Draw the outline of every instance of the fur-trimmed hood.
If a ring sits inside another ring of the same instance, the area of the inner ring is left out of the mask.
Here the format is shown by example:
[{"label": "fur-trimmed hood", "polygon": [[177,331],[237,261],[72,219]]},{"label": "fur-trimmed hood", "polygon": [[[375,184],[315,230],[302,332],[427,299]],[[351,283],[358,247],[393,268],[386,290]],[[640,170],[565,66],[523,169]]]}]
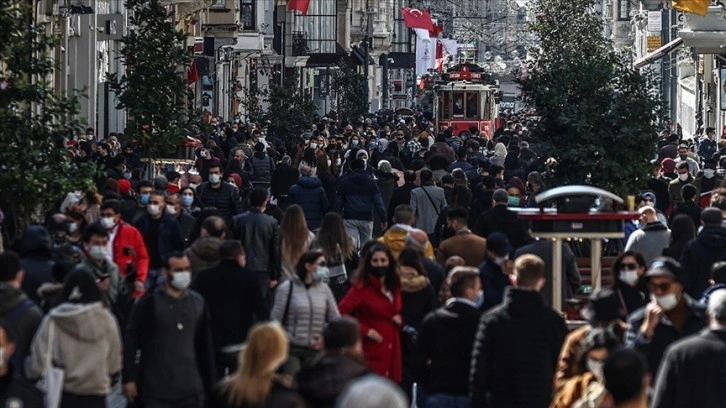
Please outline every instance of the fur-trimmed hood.
[{"label": "fur-trimmed hood", "polygon": [[413,267],[405,266],[400,266],[399,271],[400,278],[401,282],[401,291],[409,293],[418,292],[424,289],[429,285],[429,278],[423,275],[419,275],[417,271]]}]

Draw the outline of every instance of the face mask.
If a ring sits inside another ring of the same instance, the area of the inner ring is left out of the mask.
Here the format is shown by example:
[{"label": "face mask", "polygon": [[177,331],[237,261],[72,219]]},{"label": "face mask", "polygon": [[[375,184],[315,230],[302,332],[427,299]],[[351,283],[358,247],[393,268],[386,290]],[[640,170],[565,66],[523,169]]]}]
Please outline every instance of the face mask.
[{"label": "face mask", "polygon": [[512,196],[511,195],[508,199],[508,206],[515,207],[519,207],[520,205],[520,198]]},{"label": "face mask", "polygon": [[214,184],[215,185],[219,184],[221,181],[221,175],[217,174],[210,174],[209,179],[210,183]]},{"label": "face mask", "polygon": [[626,271],[624,270],[619,272],[619,279],[623,282],[631,286],[635,286],[635,285],[638,281],[639,277],[637,271]]},{"label": "face mask", "polygon": [[115,222],[114,217],[101,217],[100,220],[101,225],[108,230],[112,229],[115,225]]},{"label": "face mask", "polygon": [[501,267],[503,266],[507,259],[507,257],[497,257],[494,259],[494,263]]},{"label": "face mask", "polygon": [[327,281],[329,276],[329,268],[326,266],[318,266],[316,270],[313,273],[313,281],[316,282],[320,282]]},{"label": "face mask", "polygon": [[351,141],[351,145],[354,147],[355,147],[359,145],[359,140],[354,139],[354,140]]},{"label": "face mask", "polygon": [[187,208],[191,206],[193,202],[194,198],[193,196],[182,196],[182,205]]},{"label": "face mask", "polygon": [[149,202],[150,198],[150,194],[146,193],[147,194],[142,194],[140,197],[140,203],[144,205],[147,205]]},{"label": "face mask", "polygon": [[161,210],[159,205],[149,205],[147,208],[148,213],[152,216],[156,216],[156,215],[160,214]]},{"label": "face mask", "polygon": [[171,205],[167,205],[166,208],[166,213],[170,215],[175,216],[176,214],[176,207]]},{"label": "face mask", "polygon": [[681,160],[686,160],[688,156],[687,154],[682,154],[680,155],[679,156]]},{"label": "face mask", "polygon": [[687,181],[689,177],[689,173],[685,173],[683,174],[679,174],[678,177],[681,181]]},{"label": "face mask", "polygon": [[200,154],[200,155],[202,158],[206,158],[207,157],[207,153],[206,151],[202,151]]},{"label": "face mask", "polygon": [[317,148],[317,143],[315,142],[311,142],[309,145],[310,148],[315,149]]},{"label": "face mask", "polygon": [[180,272],[176,272],[172,273],[170,284],[172,287],[178,290],[183,290],[188,288],[191,282],[191,272],[187,271],[182,271]]},{"label": "face mask", "polygon": [[328,166],[329,168],[332,164],[332,162],[329,158],[327,161]]},{"label": "face mask", "polygon": [[74,223],[70,223],[68,226],[68,232],[71,234],[75,233],[78,229],[78,224]]},{"label": "face mask", "polygon": [[604,362],[602,361],[592,359],[588,358],[586,364],[589,371],[596,377],[599,382],[603,382],[604,376],[603,372]]},{"label": "face mask", "polygon": [[388,271],[388,267],[371,267],[370,269],[371,275],[375,277],[376,278],[381,278],[385,276],[387,271]]},{"label": "face mask", "polygon": [[337,166],[340,166],[341,164],[342,163],[340,158],[337,158],[335,162],[336,167]]},{"label": "face mask", "polygon": [[107,250],[105,246],[92,246],[89,250],[89,256],[95,260],[98,261],[102,261],[107,259],[108,258],[107,254]]},{"label": "face mask", "polygon": [[668,311],[672,310],[676,307],[678,303],[678,297],[674,294],[669,294],[662,296],[657,296],[651,295],[651,299],[654,299],[657,303],[664,311]]},{"label": "face mask", "polygon": [[127,171],[123,173],[123,175],[124,179],[130,180],[129,179],[131,178],[132,174],[129,172]]},{"label": "face mask", "polygon": [[196,191],[196,188],[200,185],[195,183],[190,183],[189,186],[190,187]]},{"label": "face mask", "polygon": [[482,290],[481,289],[478,293],[478,296],[476,301],[475,302],[477,308],[481,308],[484,302],[484,295]]},{"label": "face mask", "polygon": [[708,179],[709,179],[713,178],[715,174],[715,170],[713,169],[704,169],[703,172],[704,177]]}]

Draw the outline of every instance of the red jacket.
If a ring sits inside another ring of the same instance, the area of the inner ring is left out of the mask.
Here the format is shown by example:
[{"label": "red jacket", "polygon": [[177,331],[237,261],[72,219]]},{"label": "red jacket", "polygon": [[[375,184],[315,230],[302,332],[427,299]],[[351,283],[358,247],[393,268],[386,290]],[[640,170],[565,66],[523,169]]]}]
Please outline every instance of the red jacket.
[{"label": "red jacket", "polygon": [[[126,268],[129,263],[133,264],[137,272],[137,281],[145,282],[148,273],[149,261],[148,253],[141,233],[134,227],[119,220],[118,228],[113,242],[113,260],[118,266],[122,276],[126,276]],[[139,297],[142,293],[136,293],[133,297]],[[129,248],[128,250],[124,251],[125,248]]]},{"label": "red jacket", "polygon": [[[341,301],[339,305],[339,310],[341,314],[354,316],[358,321],[363,341],[363,349],[368,366],[377,373],[386,377],[399,384],[402,376],[402,355],[400,341],[400,327],[393,322],[393,316],[400,315],[402,303],[400,288],[393,293],[393,303],[381,290],[381,283],[376,279],[372,279],[367,283],[356,282]],[[367,334],[370,329],[376,330],[383,338],[382,342],[378,343],[368,338]]]}]

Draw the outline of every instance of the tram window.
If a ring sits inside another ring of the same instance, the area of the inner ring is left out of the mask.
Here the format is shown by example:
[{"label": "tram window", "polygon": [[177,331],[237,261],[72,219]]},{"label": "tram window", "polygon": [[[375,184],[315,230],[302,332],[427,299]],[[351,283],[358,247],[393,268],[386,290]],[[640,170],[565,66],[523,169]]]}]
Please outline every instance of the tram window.
[{"label": "tram window", "polygon": [[453,97],[453,116],[464,116],[465,110],[464,92],[454,92]]},{"label": "tram window", "polygon": [[438,116],[439,119],[449,119],[451,116],[451,92],[442,92],[440,99],[439,97]]},{"label": "tram window", "polygon": [[478,93],[470,92],[466,92],[466,118],[478,118],[479,108]]}]

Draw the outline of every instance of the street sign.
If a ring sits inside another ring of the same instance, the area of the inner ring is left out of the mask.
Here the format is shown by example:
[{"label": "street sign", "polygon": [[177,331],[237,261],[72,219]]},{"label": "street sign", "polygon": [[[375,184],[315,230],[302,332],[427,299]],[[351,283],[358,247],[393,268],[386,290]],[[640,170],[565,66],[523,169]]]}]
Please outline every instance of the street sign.
[{"label": "street sign", "polygon": [[662,31],[662,16],[661,11],[649,11],[648,14],[647,31],[657,33]]},{"label": "street sign", "polygon": [[656,50],[662,46],[662,37],[658,35],[659,36],[647,36],[647,52],[651,52]]}]

